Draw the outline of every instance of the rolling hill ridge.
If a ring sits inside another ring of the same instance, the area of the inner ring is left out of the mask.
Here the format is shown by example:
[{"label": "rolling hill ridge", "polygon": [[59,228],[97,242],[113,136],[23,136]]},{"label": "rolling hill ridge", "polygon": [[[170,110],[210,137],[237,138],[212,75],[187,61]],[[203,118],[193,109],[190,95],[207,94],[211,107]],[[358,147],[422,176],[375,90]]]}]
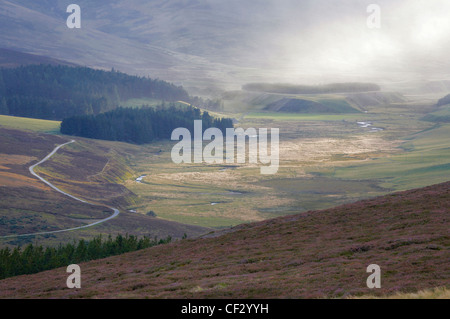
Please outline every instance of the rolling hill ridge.
[{"label": "rolling hill ridge", "polygon": [[[66,277],[65,269],[57,269],[33,275],[16,277],[0,281],[0,297],[5,298],[164,298],[307,298],[344,297],[362,295],[385,295],[401,292],[415,292],[436,287],[449,287],[448,249],[450,244],[447,227],[450,204],[450,182],[392,194],[320,211],[314,211],[238,226],[230,230],[210,234],[197,239],[182,240],[171,244],[81,264],[82,276],[82,288],[77,290],[68,289],[65,285]],[[367,288],[366,283],[367,276],[366,269],[369,264],[379,264],[382,274],[382,288],[374,291]]]}]

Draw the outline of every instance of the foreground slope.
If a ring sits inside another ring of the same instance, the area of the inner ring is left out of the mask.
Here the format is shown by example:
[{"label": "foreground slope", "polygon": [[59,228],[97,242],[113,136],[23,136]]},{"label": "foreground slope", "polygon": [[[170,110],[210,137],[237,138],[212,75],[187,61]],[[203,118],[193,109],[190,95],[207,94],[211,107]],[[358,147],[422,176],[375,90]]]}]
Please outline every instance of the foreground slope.
[{"label": "foreground slope", "polygon": [[[0,298],[20,298],[24,297],[45,298],[54,297],[61,298],[164,298],[181,297],[194,298],[231,297],[260,298],[273,297],[306,298],[339,297],[362,295],[388,295],[398,292],[415,292],[419,290],[449,286],[450,263],[448,225],[448,213],[450,209],[450,182],[393,194],[321,211],[315,211],[239,226],[227,232],[213,233],[195,240],[182,240],[172,244],[155,247],[145,250],[81,264],[82,288],[77,290],[66,289],[67,274],[63,268],[32,275],[12,278],[0,281]],[[366,267],[371,264],[378,264],[381,268],[381,289],[371,290],[366,287]]]}]

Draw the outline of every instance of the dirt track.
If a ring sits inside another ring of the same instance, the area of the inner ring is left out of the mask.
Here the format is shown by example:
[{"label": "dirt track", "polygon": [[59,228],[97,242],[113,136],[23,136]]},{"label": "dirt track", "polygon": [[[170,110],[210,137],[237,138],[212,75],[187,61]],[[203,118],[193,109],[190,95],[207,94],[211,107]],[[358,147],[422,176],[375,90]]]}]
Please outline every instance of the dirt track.
[{"label": "dirt track", "polygon": [[[38,175],[34,170],[35,167],[45,162],[49,159],[62,147],[68,144],[74,143],[76,141],[74,140],[69,141],[69,142],[59,145],[50,153],[43,159],[37,163],[29,167],[30,173],[49,186],[53,189],[61,193],[66,196],[86,204],[95,205],[84,200],[78,198],[63,191],[52,184],[48,181]],[[110,207],[107,207],[113,211],[112,215],[104,219],[97,221],[93,223],[77,227],[72,228],[53,231],[43,232],[24,234],[19,234],[4,236],[0,237],[1,238],[5,238],[20,237],[36,235],[42,235],[69,231],[81,229],[94,226],[107,221],[118,216],[120,213],[118,209]]]}]

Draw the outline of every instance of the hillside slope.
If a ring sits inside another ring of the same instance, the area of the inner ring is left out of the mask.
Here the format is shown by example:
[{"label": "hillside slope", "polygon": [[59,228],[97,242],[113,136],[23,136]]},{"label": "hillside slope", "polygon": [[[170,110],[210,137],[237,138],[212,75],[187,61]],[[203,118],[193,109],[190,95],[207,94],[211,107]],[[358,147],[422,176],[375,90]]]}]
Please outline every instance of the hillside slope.
[{"label": "hillside slope", "polygon": [[355,113],[360,113],[360,111],[352,107],[348,102],[343,99],[342,100],[336,99],[324,99],[317,101],[309,100],[298,98],[288,99],[290,98],[284,98],[276,102],[270,104],[263,109],[266,110],[279,112],[294,113],[309,113],[313,114],[322,113],[336,114]]},{"label": "hillside slope", "polygon": [[[28,276],[21,276],[0,281],[0,298],[32,297],[37,298],[171,298],[176,297],[199,298],[261,298],[272,297],[307,298],[340,297],[359,295],[386,295],[398,292],[414,292],[435,287],[448,287],[450,283],[448,216],[450,209],[450,182],[380,197],[321,211],[314,211],[236,227],[228,232],[214,233],[200,239],[182,241],[145,250],[81,264],[82,278],[82,289],[72,291],[65,286],[67,275],[63,268]],[[381,267],[381,288],[374,291],[366,288],[367,266],[375,263]]]},{"label": "hillside slope", "polygon": [[[79,0],[75,3],[81,7],[81,29],[69,29],[66,25],[68,0],[39,1],[29,0],[0,1],[0,42],[3,47],[29,53],[37,54],[92,67],[106,69],[114,68],[132,74],[147,75],[180,83],[185,87],[209,88],[225,85],[234,89],[247,82],[278,81],[322,82],[325,74],[330,80],[389,79],[400,87],[416,93],[419,86],[421,92],[448,93],[445,69],[447,46],[441,46],[431,58],[425,45],[416,46],[411,40],[414,36],[415,28],[383,29],[383,38],[390,42],[390,46],[379,46],[380,52],[367,51],[367,47],[371,46],[372,32],[367,28],[359,28],[367,6],[350,1],[336,3],[325,0],[306,1],[287,0],[282,2],[273,0],[244,2],[236,0],[220,1],[186,0],[175,1],[159,0],[121,0],[101,1]],[[407,4],[389,6],[386,2],[386,11],[398,17],[410,10]],[[404,56],[389,58],[393,53],[386,48],[396,47],[400,39],[406,41]],[[442,81],[422,81],[423,67],[433,79],[442,77]],[[423,14],[434,7],[423,2],[416,10]],[[446,43],[444,31],[435,33],[437,43]],[[441,6],[437,6],[435,15],[444,11]],[[404,82],[404,78],[421,79]],[[413,19],[418,28],[421,20]]]},{"label": "hillside slope", "polygon": [[75,64],[61,60],[51,58],[46,56],[42,56],[33,54],[29,54],[22,52],[1,48],[0,49],[0,67],[9,68],[17,67],[22,65],[39,64],[62,65],[73,66],[77,66]]},{"label": "hillside slope", "polygon": [[[185,22],[198,24],[191,19],[196,13],[195,5],[191,10],[189,19],[185,11],[182,15],[181,10],[190,8],[189,4],[166,4],[162,1],[151,2],[139,0],[132,4],[128,1],[115,1],[109,4],[82,0],[76,3],[82,8],[82,28],[74,30],[68,29],[66,25],[67,14],[66,7],[73,2],[64,0],[39,2],[26,0],[0,2],[0,38],[3,47],[22,52],[42,55],[80,65],[109,70],[113,67],[124,72],[174,81],[188,77],[192,80],[210,78],[210,72],[217,72],[225,65],[211,61],[207,58],[189,53],[185,53],[177,45],[174,49],[169,43],[184,43],[183,46],[193,47],[196,42],[186,35]],[[161,32],[161,25],[165,29],[168,33]],[[199,38],[206,37],[202,31]],[[205,22],[199,27],[204,30]],[[200,15],[208,17],[208,12]]]},{"label": "hillside slope", "polygon": [[[51,159],[36,168],[38,174],[59,188],[77,197],[99,205],[87,205],[67,197],[55,191],[30,174],[28,167],[44,157],[57,145],[69,141],[65,137],[4,128],[0,127],[0,246],[8,246],[23,245],[28,243],[48,245],[70,242],[81,238],[88,239],[101,234],[105,236],[121,234],[164,238],[169,235],[175,238],[181,238],[185,233],[189,236],[197,236],[210,230],[208,228],[186,225],[126,211],[127,207],[137,200],[137,196],[120,183],[124,180],[135,174],[125,161],[126,152],[134,151],[132,146],[123,146],[119,151],[109,144],[79,138],[72,144],[60,149]],[[107,206],[118,207],[122,214],[106,223],[82,230],[41,236],[1,238],[5,236],[60,230],[85,225],[112,215]]]},{"label": "hillside slope", "polygon": [[140,77],[132,76],[112,70],[108,72],[82,67],[76,67],[44,65],[29,65],[16,68],[6,69],[0,69],[0,114],[12,115],[26,117],[61,120],[65,118],[77,115],[97,114],[115,109],[125,101],[135,98],[145,98],[169,101],[188,100],[190,96],[182,87],[163,81],[146,77]]}]

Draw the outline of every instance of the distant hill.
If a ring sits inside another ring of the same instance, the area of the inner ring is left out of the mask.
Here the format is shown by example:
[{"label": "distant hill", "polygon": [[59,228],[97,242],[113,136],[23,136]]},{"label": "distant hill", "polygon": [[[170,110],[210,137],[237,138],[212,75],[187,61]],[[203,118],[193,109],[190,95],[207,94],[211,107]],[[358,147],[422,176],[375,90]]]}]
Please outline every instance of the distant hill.
[{"label": "distant hill", "polygon": [[353,93],[346,96],[347,101],[359,107],[363,108],[369,106],[373,106],[388,105],[394,103],[399,103],[407,101],[402,94],[395,92],[366,92],[362,93]]},{"label": "distant hill", "polygon": [[226,101],[228,106],[234,107],[238,110],[243,105],[247,105],[253,109],[263,110],[273,112],[321,114],[335,114],[358,113],[366,111],[368,107],[386,106],[391,104],[408,102],[407,100],[401,93],[395,92],[376,91],[352,93],[328,93],[306,94],[272,93],[252,91],[241,90],[237,91],[227,91],[222,94],[221,98]]},{"label": "distant hill", "polygon": [[438,100],[437,104],[435,105],[439,108],[438,109],[422,117],[422,120],[437,123],[450,123],[450,94]]},{"label": "distant hill", "polygon": [[272,111],[290,113],[324,113],[331,114],[354,113],[360,113],[360,111],[352,107],[346,100],[342,99],[322,99],[317,101],[298,98],[284,98],[266,106],[264,110]]},{"label": "distant hill", "polygon": [[380,87],[376,84],[370,83],[360,83],[357,82],[353,83],[334,83],[323,85],[299,85],[291,84],[273,83],[275,84],[267,83],[248,83],[241,88],[245,91],[260,92],[270,93],[287,94],[320,94],[343,93],[369,92],[376,91],[380,91]]},{"label": "distant hill", "polygon": [[437,105],[437,106],[441,106],[445,105],[450,104],[450,94],[438,100]]},{"label": "distant hill", "polygon": [[37,55],[35,54],[30,54],[13,50],[2,48],[0,48],[0,67],[7,68],[11,68],[33,64],[63,65],[70,66],[77,66],[76,64],[61,60],[55,59],[50,57]]},{"label": "distant hill", "polygon": [[450,105],[446,105],[448,104],[442,106],[436,111],[428,114],[423,117],[422,120],[438,123],[450,123]]},{"label": "distant hill", "polygon": [[[69,30],[66,25],[67,14],[66,9],[71,2],[66,0],[5,0],[0,2],[0,42],[5,48],[38,54],[95,68],[108,69],[113,68],[130,74],[145,75],[182,83],[186,88],[188,83],[198,89],[228,85],[227,89],[236,89],[243,83],[257,81],[288,81],[293,79],[282,70],[296,70],[292,77],[303,76],[307,79],[311,74],[316,80],[332,72],[337,80],[344,74],[333,69],[333,62],[330,69],[314,70],[314,61],[323,59],[322,55],[331,42],[316,35],[316,25],[339,23],[345,18],[338,13],[353,12],[359,17],[360,9],[350,1],[342,2],[337,8],[324,1],[288,1],[284,3],[275,0],[267,1],[245,1],[232,0],[222,1],[184,0],[175,1],[159,0],[126,0],[103,1],[81,0],[75,1],[82,9],[82,29]],[[416,69],[407,63],[392,62],[395,67],[392,73]],[[346,34],[328,33],[329,40],[338,39]],[[367,75],[368,71],[361,67],[357,78]],[[442,68],[440,62],[431,68],[438,71]],[[361,48],[354,47],[354,54],[362,53]],[[303,30],[302,41],[298,41],[299,30]],[[329,14],[337,19],[327,20]],[[352,18],[352,23],[359,23]]]},{"label": "distant hill", "polygon": [[255,52],[255,46],[252,51],[249,45],[250,41],[243,41],[234,35],[241,30],[244,23],[247,30],[253,26],[252,22],[266,23],[251,17],[255,10],[267,10],[257,3],[239,7],[240,1],[207,3],[195,0],[173,2],[162,0],[151,1],[137,0],[131,6],[129,1],[118,0],[111,4],[99,1],[81,0],[75,3],[82,8],[82,24],[80,29],[71,30],[66,27],[67,16],[66,9],[71,2],[62,0],[50,1],[18,0],[17,1],[0,1],[0,42],[3,47],[19,51],[29,52],[96,68],[109,70],[113,67],[123,72],[142,76],[151,75],[156,78],[173,81],[193,81],[196,85],[200,81],[205,84],[211,83],[211,74],[215,74],[214,81],[231,82],[228,71],[236,70],[235,64],[241,63],[242,59],[230,61],[230,57],[243,52]]},{"label": "distant hill", "polygon": [[[238,226],[232,229],[211,233],[198,239],[189,239],[140,251],[81,264],[83,276],[83,288],[75,291],[65,288],[67,274],[63,268],[32,275],[16,277],[0,281],[0,298],[179,298],[335,298],[362,295],[390,295],[400,292],[415,292],[436,287],[449,287],[448,247],[450,243],[447,220],[450,209],[450,182],[392,194],[320,211],[314,211]],[[365,283],[369,275],[366,270],[369,265],[375,263],[381,267],[381,289],[370,290]]]},{"label": "distant hill", "polygon": [[189,100],[189,94],[181,87],[161,80],[145,77],[131,76],[120,72],[96,70],[85,67],[77,67],[46,65],[23,66],[10,69],[0,69],[0,114],[46,119],[60,120],[71,116],[89,114],[98,114],[118,107],[122,102],[132,98],[149,98],[168,101]]},{"label": "distant hill", "polygon": [[241,93],[229,92],[223,97],[226,99],[240,99],[248,102],[252,104],[260,104],[265,105],[264,110],[275,112],[296,113],[336,114],[359,113],[367,106],[376,106],[404,102],[405,98],[400,93],[390,92],[382,92],[380,86],[373,83],[351,82],[347,83],[333,83],[322,85],[303,85],[276,83],[250,83],[243,86]]},{"label": "distant hill", "polygon": [[450,91],[450,80],[443,80],[439,81],[427,81],[424,83],[419,83],[421,84],[417,87],[416,87],[414,92],[412,93],[418,94],[416,93],[427,94],[442,94]]}]

